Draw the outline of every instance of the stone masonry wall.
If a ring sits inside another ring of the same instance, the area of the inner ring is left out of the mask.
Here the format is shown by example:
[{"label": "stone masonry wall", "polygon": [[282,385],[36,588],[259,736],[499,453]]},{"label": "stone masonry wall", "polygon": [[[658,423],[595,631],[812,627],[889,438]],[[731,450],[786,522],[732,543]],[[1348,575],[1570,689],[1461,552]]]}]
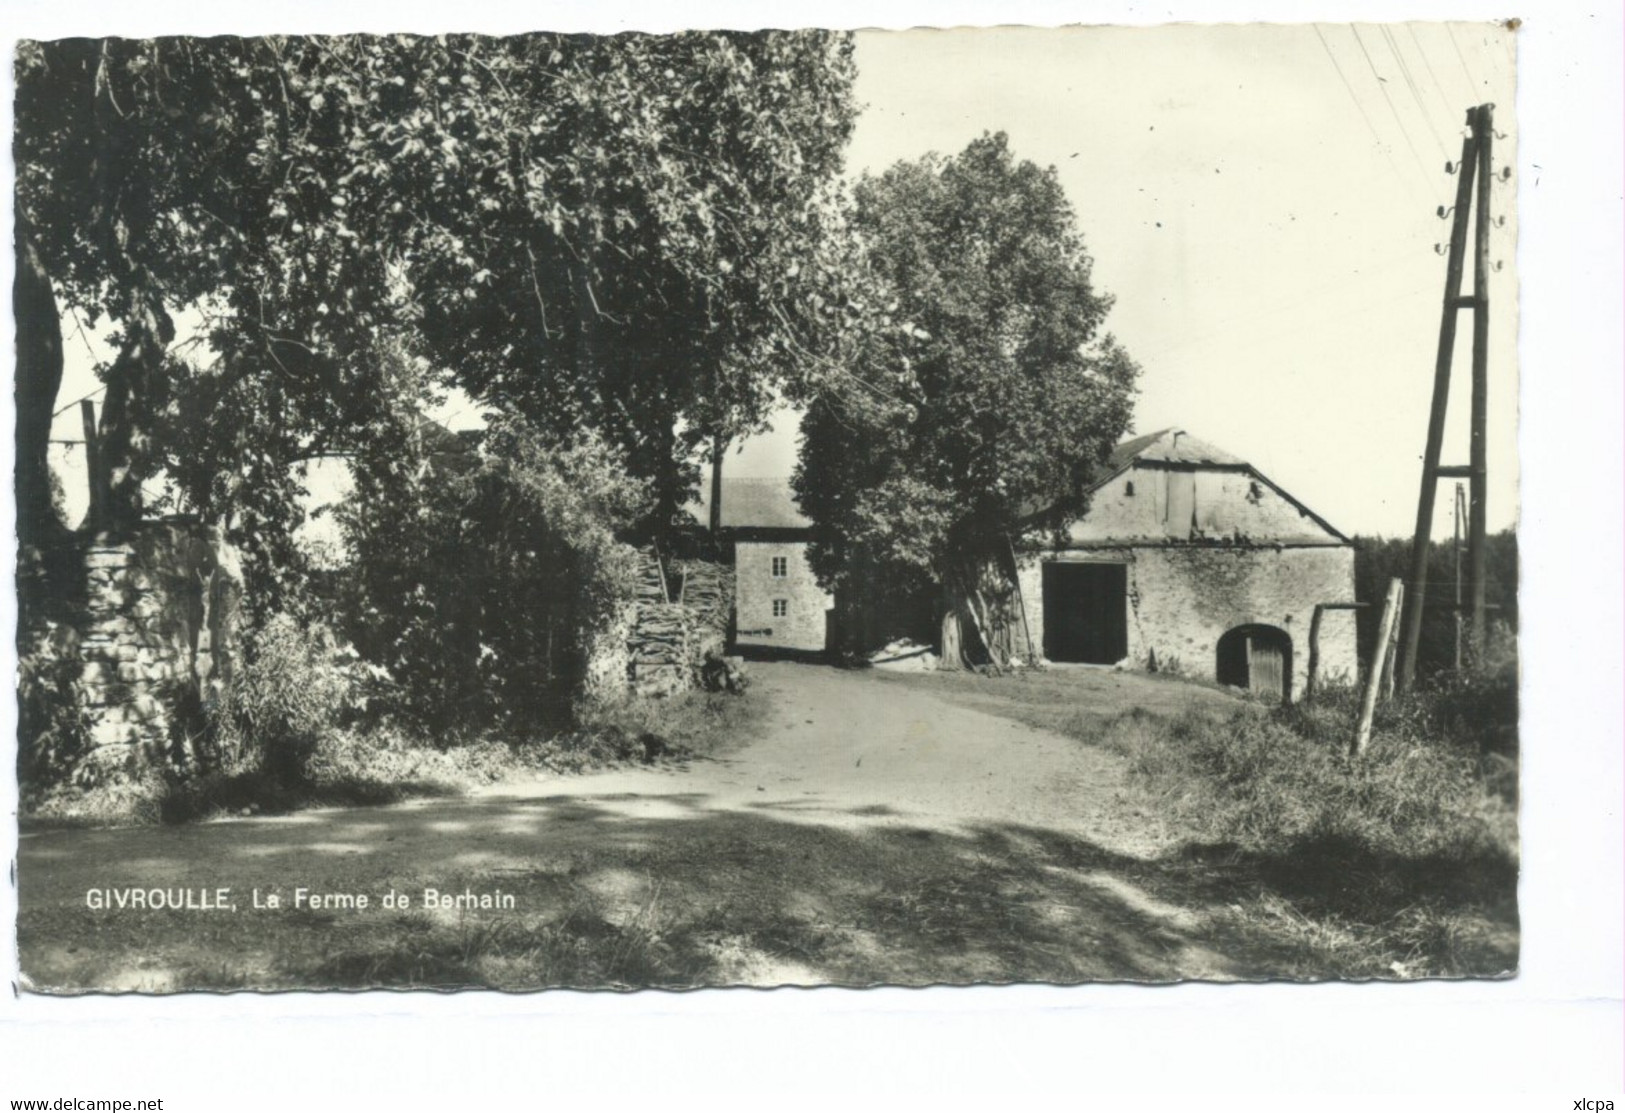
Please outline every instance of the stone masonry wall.
[{"label": "stone masonry wall", "polygon": [[[833,606],[833,597],[819,586],[806,557],[806,543],[797,541],[752,541],[735,541],[735,562],[738,590],[735,642],[741,646],[777,648],[803,652],[823,652],[826,648],[826,616]],[[774,558],[783,560],[784,575],[774,575]],[[784,615],[774,615],[774,600],[783,601]]]},{"label": "stone masonry wall", "polygon": [[[1164,545],[1092,549],[1043,554],[1022,561],[1021,584],[1034,643],[1041,651],[1044,644],[1042,564],[1050,560],[1093,560],[1127,565],[1128,663],[1137,668],[1152,667],[1210,681],[1216,677],[1218,640],[1228,629],[1247,624],[1271,625],[1285,631],[1292,641],[1292,698],[1302,695],[1308,679],[1310,625],[1316,603],[1352,602],[1354,551],[1350,546],[1266,547],[1207,545]],[[1319,674],[1322,681],[1353,680],[1358,670],[1353,611],[1326,611],[1321,621]]]},{"label": "stone masonry wall", "polygon": [[235,553],[216,531],[193,525],[163,522],[144,524],[129,540],[94,539],[84,550],[86,592],[82,619],[75,623],[81,668],[79,685],[92,718],[90,762],[104,770],[133,774],[167,765],[184,769],[200,758],[187,746],[190,723],[182,721],[219,696],[235,665],[243,576]]}]

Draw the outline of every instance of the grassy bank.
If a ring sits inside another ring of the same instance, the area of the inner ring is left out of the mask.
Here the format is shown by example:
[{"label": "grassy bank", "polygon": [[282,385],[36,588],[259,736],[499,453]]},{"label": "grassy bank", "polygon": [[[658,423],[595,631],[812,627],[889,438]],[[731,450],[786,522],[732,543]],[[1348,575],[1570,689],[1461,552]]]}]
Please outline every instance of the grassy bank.
[{"label": "grassy bank", "polygon": [[1262,947],[1281,942],[1275,953],[1296,955],[1290,973],[1306,977],[1494,976],[1515,970],[1518,950],[1516,673],[1507,666],[1495,672],[1452,680],[1380,707],[1369,751],[1359,759],[1348,756],[1357,692],[1329,691],[1316,705],[1275,708],[1238,700],[1190,702],[1174,715],[1163,707],[1116,708],[1095,696],[1085,703],[1064,670],[1009,681],[938,675],[906,679],[961,702],[1050,729],[1121,755],[1128,762],[1135,809],[1160,828],[1166,848],[1158,863],[1218,887],[1214,930],[1255,936]]}]

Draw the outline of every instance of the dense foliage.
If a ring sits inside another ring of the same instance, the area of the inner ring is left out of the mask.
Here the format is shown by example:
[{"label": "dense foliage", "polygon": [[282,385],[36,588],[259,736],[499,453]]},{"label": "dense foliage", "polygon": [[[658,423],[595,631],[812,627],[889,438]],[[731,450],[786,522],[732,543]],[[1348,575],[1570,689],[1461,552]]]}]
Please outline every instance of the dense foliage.
[{"label": "dense foliage", "polygon": [[[1456,558],[1450,542],[1434,542],[1429,546],[1427,608],[1424,612],[1418,658],[1419,676],[1425,677],[1455,668],[1456,621],[1452,605],[1457,581]],[[1356,598],[1371,604],[1359,613],[1357,624],[1360,660],[1369,660],[1377,638],[1381,606],[1391,578],[1409,579],[1412,545],[1410,540],[1362,536],[1354,538]],[[1514,655],[1511,645],[1518,628],[1518,555],[1516,534],[1510,530],[1488,536],[1486,554],[1486,591],[1488,636],[1486,650],[1491,661]],[[1465,628],[1471,614],[1463,611],[1463,656],[1468,655],[1470,643]],[[1467,557],[1464,544],[1460,554],[1464,602]]]},{"label": "dense foliage", "polygon": [[564,722],[584,682],[594,639],[613,624],[630,591],[634,551],[616,537],[647,513],[648,489],[627,476],[616,453],[587,432],[562,449],[519,417],[496,421],[477,448],[425,422],[356,459],[357,490],[342,514],[355,565],[345,576],[349,618],[360,650],[394,678],[398,706],[427,728],[449,737],[500,724],[528,736]]},{"label": "dense foliage", "polygon": [[997,637],[998,613],[986,570],[1008,559],[1012,538],[1040,529],[1057,529],[1084,510],[1087,486],[1128,425],[1137,366],[1102,328],[1112,300],[1093,286],[1089,256],[1055,171],[1017,160],[1001,134],[981,137],[952,159],[931,155],[858,182],[851,220],[881,314],[850,354],[851,376],[813,403],[803,425],[804,449],[794,484],[802,507],[816,524],[811,559],[823,582],[850,588],[874,582],[941,583],[962,601],[985,637]]},{"label": "dense foliage", "polygon": [[829,274],[814,264],[837,225],[832,189],[853,119],[851,45],[847,36],[805,32],[560,38],[552,35],[462,44],[480,57],[453,77],[453,91],[440,103],[459,145],[450,165],[430,150],[424,192],[439,220],[412,272],[415,285],[444,295],[422,301],[428,350],[470,390],[565,440],[585,426],[619,449],[632,473],[652,483],[663,523],[686,498],[696,449],[758,428],[778,388],[804,363],[791,337]]},{"label": "dense foliage", "polygon": [[[177,482],[183,508],[227,525],[272,579],[294,559],[283,542],[297,519],[298,461],[330,451],[355,451],[380,435],[381,342],[404,344],[498,409],[521,413],[562,441],[583,425],[617,446],[633,473],[652,484],[667,507],[681,500],[695,444],[752,429],[797,357],[787,336],[808,303],[831,207],[828,194],[852,120],[850,37],[819,32],[645,36],[372,36],[57,41],[19,48],[16,146],[20,260],[39,281],[27,291],[29,337],[19,369],[19,434],[32,461],[50,418],[61,351],[53,298],[105,332],[118,355],[99,371],[107,386],[100,420],[113,526],[142,515],[142,483],[161,472]],[[198,321],[205,341],[182,349]]]}]

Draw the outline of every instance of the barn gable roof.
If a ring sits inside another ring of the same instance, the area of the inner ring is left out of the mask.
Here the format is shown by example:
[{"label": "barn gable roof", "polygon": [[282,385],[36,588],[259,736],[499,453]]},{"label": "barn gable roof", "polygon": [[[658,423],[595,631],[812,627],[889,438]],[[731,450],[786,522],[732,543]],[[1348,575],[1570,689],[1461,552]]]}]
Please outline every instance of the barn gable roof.
[{"label": "barn gable roof", "polygon": [[1244,459],[1193,436],[1181,429],[1170,427],[1124,441],[1110,455],[1102,475],[1090,488],[1092,494],[1100,491],[1126,473],[1136,468],[1227,473],[1244,475],[1264,486],[1293,508],[1334,543],[1349,544],[1348,537]]},{"label": "barn gable roof", "polygon": [[1207,442],[1191,436],[1181,429],[1167,428],[1126,441],[1116,447],[1108,459],[1108,466],[1114,472],[1134,461],[1221,467],[1247,467],[1247,462]]},{"label": "barn gable roof", "polygon": [[[799,511],[788,478],[733,478],[724,476],[722,483],[722,528],[739,530],[804,530],[812,527],[812,521]],[[698,497],[689,503],[686,509],[692,518],[702,526],[709,524],[710,482],[702,482]]]}]

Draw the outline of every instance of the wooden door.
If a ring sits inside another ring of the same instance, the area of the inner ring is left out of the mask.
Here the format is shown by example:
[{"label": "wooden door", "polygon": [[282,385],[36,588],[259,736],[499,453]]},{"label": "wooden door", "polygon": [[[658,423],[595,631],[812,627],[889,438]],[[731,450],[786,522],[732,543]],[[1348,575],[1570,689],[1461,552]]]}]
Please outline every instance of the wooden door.
[{"label": "wooden door", "polygon": [[1043,567],[1044,653],[1050,661],[1113,665],[1127,655],[1127,565],[1089,562],[1046,562]]},{"label": "wooden door", "polygon": [[1256,633],[1247,635],[1248,687],[1252,692],[1277,701],[1285,699],[1286,694],[1286,674],[1285,655],[1279,639],[1270,635]]},{"label": "wooden door", "polygon": [[1266,699],[1284,701],[1291,698],[1292,652],[1290,635],[1276,627],[1259,624],[1249,624],[1233,628],[1220,637],[1217,648],[1216,678],[1220,683],[1248,690]]}]

